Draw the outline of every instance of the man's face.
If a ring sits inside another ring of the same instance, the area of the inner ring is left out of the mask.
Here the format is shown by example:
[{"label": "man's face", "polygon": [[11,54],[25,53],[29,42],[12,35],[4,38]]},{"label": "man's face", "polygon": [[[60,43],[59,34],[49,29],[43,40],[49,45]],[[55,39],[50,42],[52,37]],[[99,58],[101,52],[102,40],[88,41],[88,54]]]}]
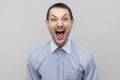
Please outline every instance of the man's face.
[{"label": "man's face", "polygon": [[73,23],[74,21],[70,19],[70,15],[67,9],[61,8],[52,8],[49,13],[49,18],[46,22],[46,24],[50,32],[54,42],[59,46],[64,46],[67,41],[68,41],[68,37],[70,32],[73,25]]}]

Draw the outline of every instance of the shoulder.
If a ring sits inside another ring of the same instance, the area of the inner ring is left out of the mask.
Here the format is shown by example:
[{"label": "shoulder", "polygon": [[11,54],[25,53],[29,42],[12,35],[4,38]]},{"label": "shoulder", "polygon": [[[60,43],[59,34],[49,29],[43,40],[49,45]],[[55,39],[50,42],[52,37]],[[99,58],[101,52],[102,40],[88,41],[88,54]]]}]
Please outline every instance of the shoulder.
[{"label": "shoulder", "polygon": [[71,42],[71,49],[76,53],[82,56],[82,55],[85,56],[90,56],[91,55],[91,51],[86,48],[83,47],[76,43],[72,41]]},{"label": "shoulder", "polygon": [[40,46],[32,51],[31,50],[31,55],[37,56],[41,55],[40,56],[45,54],[49,49],[50,41]]},{"label": "shoulder", "polygon": [[81,65],[85,66],[84,67],[90,64],[91,62],[92,60],[93,62],[93,56],[91,51],[86,48],[82,47],[76,43],[72,41],[71,40],[72,45],[71,43],[72,48],[71,46],[73,53],[75,53],[76,54]]},{"label": "shoulder", "polygon": [[46,55],[50,49],[49,46],[50,48],[49,44],[50,46],[50,41],[46,43],[37,48],[32,51],[31,52],[28,58],[28,62],[32,63],[33,67],[35,64],[35,66],[39,66],[40,64],[43,60]]}]

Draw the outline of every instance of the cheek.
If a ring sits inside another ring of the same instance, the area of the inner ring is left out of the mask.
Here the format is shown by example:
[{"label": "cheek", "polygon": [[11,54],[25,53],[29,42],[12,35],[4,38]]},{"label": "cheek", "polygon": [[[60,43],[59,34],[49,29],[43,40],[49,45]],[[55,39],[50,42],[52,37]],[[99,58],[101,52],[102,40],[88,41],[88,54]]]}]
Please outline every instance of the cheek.
[{"label": "cheek", "polygon": [[56,24],[50,23],[49,26],[49,30],[54,31],[55,25]]},{"label": "cheek", "polygon": [[70,32],[71,28],[72,28],[71,25],[69,25],[66,27],[66,31],[69,32]]},{"label": "cheek", "polygon": [[72,22],[67,22],[63,24],[67,27],[66,28],[72,29],[71,28],[72,24],[70,23]]},{"label": "cheek", "polygon": [[49,27],[49,31],[53,36],[54,32],[54,27]]}]

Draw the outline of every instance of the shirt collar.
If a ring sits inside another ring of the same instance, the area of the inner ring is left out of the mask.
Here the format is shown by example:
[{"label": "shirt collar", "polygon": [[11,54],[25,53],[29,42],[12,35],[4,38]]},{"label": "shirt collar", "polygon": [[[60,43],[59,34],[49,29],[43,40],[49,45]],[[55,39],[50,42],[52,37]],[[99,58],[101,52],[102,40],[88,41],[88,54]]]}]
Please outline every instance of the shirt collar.
[{"label": "shirt collar", "polygon": [[[69,39],[68,42],[61,48],[64,50],[69,54],[70,54],[71,45],[71,41]],[[53,53],[58,47],[53,41],[52,39],[50,45],[51,53]]]}]

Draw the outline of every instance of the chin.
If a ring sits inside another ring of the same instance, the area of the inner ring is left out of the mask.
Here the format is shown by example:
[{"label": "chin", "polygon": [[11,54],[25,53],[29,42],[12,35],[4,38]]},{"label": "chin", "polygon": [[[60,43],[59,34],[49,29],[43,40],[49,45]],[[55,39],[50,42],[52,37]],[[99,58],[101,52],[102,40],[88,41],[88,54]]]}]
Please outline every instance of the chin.
[{"label": "chin", "polygon": [[65,42],[65,40],[56,40],[56,44],[61,47],[64,46]]}]

